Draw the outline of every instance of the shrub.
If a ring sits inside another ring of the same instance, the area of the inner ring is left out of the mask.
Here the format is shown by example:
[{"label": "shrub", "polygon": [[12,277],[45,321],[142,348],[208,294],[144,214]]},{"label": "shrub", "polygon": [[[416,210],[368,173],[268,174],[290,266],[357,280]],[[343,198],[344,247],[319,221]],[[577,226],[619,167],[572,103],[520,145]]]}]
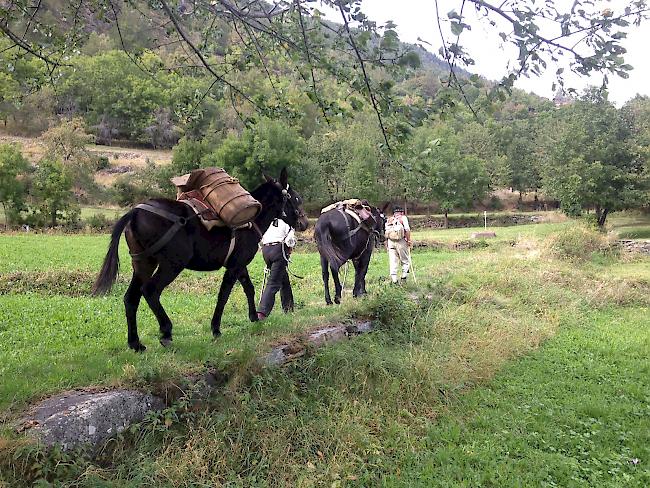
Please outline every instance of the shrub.
[{"label": "shrub", "polygon": [[96,171],[100,171],[109,168],[110,165],[109,160],[107,156],[99,156],[96,161],[95,165],[95,169]]},{"label": "shrub", "polygon": [[108,219],[104,213],[98,213],[100,214],[95,214],[91,216],[86,220],[86,224],[92,229],[97,230],[104,230],[112,226],[113,222]]},{"label": "shrub", "polygon": [[556,234],[553,234],[546,239],[546,248],[551,255],[564,259],[579,260],[587,260],[596,252],[610,252],[612,247],[605,235],[591,228],[581,225],[577,225]]},{"label": "shrub", "polygon": [[413,340],[417,320],[420,307],[417,301],[408,296],[404,289],[398,286],[389,286],[382,289],[376,294],[371,296],[370,302],[365,310],[375,320],[379,323],[380,327],[392,334],[395,340],[401,337],[405,340]]}]

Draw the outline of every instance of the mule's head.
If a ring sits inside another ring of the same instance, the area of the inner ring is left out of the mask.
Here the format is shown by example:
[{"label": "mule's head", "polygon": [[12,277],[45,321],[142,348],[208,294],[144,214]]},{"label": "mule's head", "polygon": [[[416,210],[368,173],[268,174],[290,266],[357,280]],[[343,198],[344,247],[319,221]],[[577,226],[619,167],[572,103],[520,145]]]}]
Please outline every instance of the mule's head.
[{"label": "mule's head", "polygon": [[374,232],[376,232],[379,240],[382,244],[385,240],[385,225],[387,220],[385,215],[383,211],[376,207],[372,207],[372,211],[373,217],[375,221]]},{"label": "mule's head", "polygon": [[280,205],[280,213],[279,217],[292,227],[299,231],[305,231],[308,227],[308,220],[304,211],[302,197],[288,184],[288,171],[283,167],[278,180],[265,175],[264,176],[268,184],[269,182],[273,189],[278,191],[277,197]]}]

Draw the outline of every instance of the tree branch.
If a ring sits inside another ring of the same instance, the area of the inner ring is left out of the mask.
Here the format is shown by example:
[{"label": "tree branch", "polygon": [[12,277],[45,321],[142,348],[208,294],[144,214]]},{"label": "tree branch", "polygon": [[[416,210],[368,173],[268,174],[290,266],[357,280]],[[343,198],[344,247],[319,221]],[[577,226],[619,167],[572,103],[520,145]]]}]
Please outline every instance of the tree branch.
[{"label": "tree branch", "polygon": [[299,22],[302,34],[303,41],[308,63],[310,69],[312,84],[312,90],[316,98],[325,120],[329,126],[330,122],[320,97],[317,89],[315,76],[313,64],[306,35],[300,0],[295,0],[298,13]]},{"label": "tree branch", "polygon": [[[474,109],[469,101],[461,84],[460,83],[454,70],[456,56],[454,53],[454,64],[450,60],[449,53],[441,26],[439,11],[438,0],[434,0],[435,6],[437,23],[443,46],[444,57],[449,67],[450,72],[448,84],[450,87],[452,79],[454,80],[457,88],[460,92],[463,100],[477,121],[479,120],[478,114]],[[463,7],[464,5],[464,0],[463,1]]]},{"label": "tree branch", "polygon": [[199,50],[197,49],[181,27],[176,17],[165,0],[160,0],[162,6],[165,11],[172,22],[177,32],[198,58],[206,69],[216,78],[226,85],[241,96],[258,110],[262,112],[265,110],[261,107],[247,95],[238,88],[216,72],[205,59]]},{"label": "tree branch", "polygon": [[365,65],[350,29],[347,17],[343,8],[342,0],[337,0],[336,4],[339,8],[350,43],[353,48],[360,65],[364,79],[365,84],[375,112],[377,116],[381,131],[388,150],[392,151],[383,122],[380,111],[375,98],[374,93],[370,85],[370,81],[365,68]]},{"label": "tree branch", "polygon": [[49,56],[43,55],[36,51],[28,44],[19,37],[14,33],[9,28],[5,20],[4,22],[0,22],[0,31],[4,32],[11,41],[17,46],[45,62],[46,64],[55,67],[53,68],[64,66],[68,67],[72,65],[65,63],[58,62],[52,59]]}]

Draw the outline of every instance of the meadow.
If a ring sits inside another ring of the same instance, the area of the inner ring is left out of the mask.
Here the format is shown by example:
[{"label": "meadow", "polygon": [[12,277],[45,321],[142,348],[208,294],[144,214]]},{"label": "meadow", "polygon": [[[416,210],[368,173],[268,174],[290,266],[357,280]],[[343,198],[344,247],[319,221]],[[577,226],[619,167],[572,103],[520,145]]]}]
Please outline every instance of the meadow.
[{"label": "meadow", "polygon": [[[495,229],[498,237],[468,251],[419,249],[412,252],[418,283],[396,288],[388,285],[386,253],[375,253],[368,276],[369,297],[358,301],[345,294],[342,307],[325,307],[317,255],[309,251],[294,254],[292,267],[304,280],[293,280],[298,310],[288,316],[275,311],[265,323],[248,323],[243,292],[237,287],[226,309],[222,339],[212,342],[209,326],[221,274],[184,272],[162,297],[174,324],[174,346],[165,350],[157,343],[157,325],[146,305],[139,312],[141,340],[149,347],[143,355],[127,350],[122,298],[130,268],[126,246],[121,247],[122,273],[115,290],[105,298],[87,296],[108,244],[108,235],[0,235],[0,418],[5,424],[0,443],[0,486],[25,485],[40,479],[66,486],[350,486],[645,486],[650,482],[650,396],[650,314],[650,259],[589,247],[583,254],[567,253],[566,245],[583,246],[584,235],[579,223],[570,221]],[[11,421],[34,400],[68,388],[119,385],[152,389],[209,365],[228,373],[225,391],[200,410],[174,405],[109,443],[98,457],[45,453],[10,430]],[[379,328],[374,333],[313,352],[286,367],[258,370],[252,359],[280,339],[316,325],[371,316]],[[475,228],[417,232],[415,239],[450,243],[467,237]],[[259,255],[249,268],[258,289],[263,277]],[[614,223],[647,225],[640,216],[623,216]]]}]

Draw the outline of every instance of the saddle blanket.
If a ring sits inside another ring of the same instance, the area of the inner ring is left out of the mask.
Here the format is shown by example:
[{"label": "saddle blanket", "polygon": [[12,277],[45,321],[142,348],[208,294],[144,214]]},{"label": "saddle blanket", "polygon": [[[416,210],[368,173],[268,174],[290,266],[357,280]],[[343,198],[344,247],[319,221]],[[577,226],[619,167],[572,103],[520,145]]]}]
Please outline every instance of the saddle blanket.
[{"label": "saddle blanket", "polygon": [[226,224],[220,219],[218,215],[205,201],[202,194],[199,190],[194,190],[187,192],[179,193],[177,200],[189,206],[196,214],[201,222],[208,231],[216,227],[222,227]]},{"label": "saddle blanket", "polygon": [[338,209],[344,211],[358,221],[358,222],[368,220],[372,215],[371,208],[367,201],[359,199],[346,199],[332,204],[325,207],[321,210],[321,214],[334,209]]}]

